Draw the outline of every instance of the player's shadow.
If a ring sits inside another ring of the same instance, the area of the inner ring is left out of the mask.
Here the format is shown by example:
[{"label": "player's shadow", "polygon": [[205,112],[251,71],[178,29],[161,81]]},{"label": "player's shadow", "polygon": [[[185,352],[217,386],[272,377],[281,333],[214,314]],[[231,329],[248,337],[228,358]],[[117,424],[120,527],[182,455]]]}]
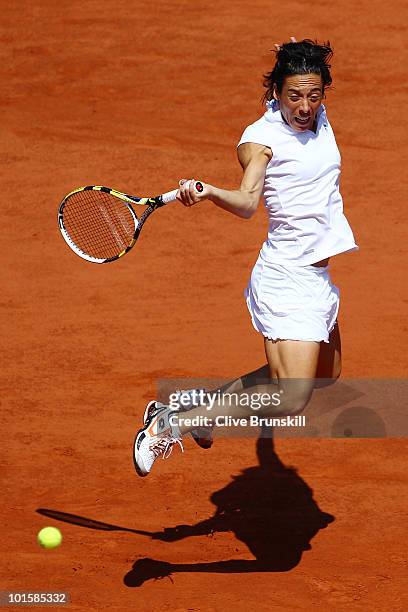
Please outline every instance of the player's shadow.
[{"label": "player's shadow", "polygon": [[194,525],[181,525],[153,534],[152,538],[172,543],[187,537],[210,535],[217,532],[233,532],[237,539],[245,543],[255,559],[246,560],[234,559],[213,562],[189,563],[174,563],[146,558],[137,560],[124,578],[125,585],[132,587],[140,586],[148,579],[168,577],[177,572],[236,573],[259,572],[282,572],[292,570],[301,560],[303,551],[310,550],[312,538],[335,519],[332,515],[320,510],[313,497],[313,491],[299,475],[294,467],[285,466],[276,454],[271,433],[263,431],[257,443],[258,466],[245,469],[224,488],[212,494],[210,498],[217,508],[213,516]]}]

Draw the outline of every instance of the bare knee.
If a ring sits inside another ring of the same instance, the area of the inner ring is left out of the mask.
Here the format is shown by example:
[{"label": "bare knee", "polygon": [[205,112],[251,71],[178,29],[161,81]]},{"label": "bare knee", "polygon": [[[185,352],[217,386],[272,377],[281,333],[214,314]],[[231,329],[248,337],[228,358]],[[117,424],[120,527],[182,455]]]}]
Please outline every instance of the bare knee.
[{"label": "bare knee", "polygon": [[262,411],[262,416],[295,416],[303,412],[309,402],[310,397],[307,398],[303,397],[301,398],[288,398],[279,405],[274,404],[270,404],[264,407]]},{"label": "bare knee", "polygon": [[303,412],[310,400],[313,392],[313,380],[304,381],[296,380],[286,380],[284,384],[280,384],[274,396],[274,402],[270,402],[265,408],[265,413],[269,415],[277,414],[289,416],[295,416]]},{"label": "bare knee", "polygon": [[285,415],[290,416],[295,416],[303,412],[310,400],[311,395],[306,397],[302,397],[294,398],[288,402],[288,406],[285,411]]}]

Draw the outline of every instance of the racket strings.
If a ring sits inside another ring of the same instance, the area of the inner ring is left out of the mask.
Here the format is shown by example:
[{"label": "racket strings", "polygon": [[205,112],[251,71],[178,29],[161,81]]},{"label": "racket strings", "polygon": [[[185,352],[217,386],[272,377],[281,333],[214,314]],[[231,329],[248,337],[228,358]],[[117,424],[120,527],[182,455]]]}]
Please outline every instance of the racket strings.
[{"label": "racket strings", "polygon": [[133,239],[136,227],[135,220],[129,208],[124,201],[108,193],[100,191],[89,190],[76,193],[69,197],[64,207],[63,218],[64,226],[71,239],[81,251],[94,258],[107,259],[116,256],[130,246]]}]

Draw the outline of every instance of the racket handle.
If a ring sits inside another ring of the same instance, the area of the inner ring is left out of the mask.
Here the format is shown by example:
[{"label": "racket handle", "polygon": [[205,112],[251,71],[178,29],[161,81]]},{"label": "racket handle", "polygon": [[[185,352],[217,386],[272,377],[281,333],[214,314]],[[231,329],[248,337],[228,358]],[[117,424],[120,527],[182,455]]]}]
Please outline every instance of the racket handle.
[{"label": "racket handle", "polygon": [[178,192],[178,190],[172,190],[174,191],[167,192],[163,194],[162,194],[161,198],[164,204],[166,204],[170,202],[176,201],[176,195]]},{"label": "racket handle", "polygon": [[[162,200],[164,204],[176,201],[176,195],[178,192],[178,190],[172,190],[174,191],[167,192],[163,194],[162,195]],[[195,189],[197,193],[201,193],[203,190],[203,185],[200,181],[196,181],[195,184]]]}]

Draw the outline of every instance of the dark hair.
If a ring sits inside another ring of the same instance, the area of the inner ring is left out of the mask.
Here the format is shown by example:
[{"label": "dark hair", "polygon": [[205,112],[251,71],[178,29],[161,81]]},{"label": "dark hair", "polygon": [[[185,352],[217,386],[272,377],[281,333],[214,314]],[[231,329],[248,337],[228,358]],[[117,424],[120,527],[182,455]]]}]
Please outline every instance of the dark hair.
[{"label": "dark hair", "polygon": [[272,71],[264,75],[264,80],[263,84],[267,90],[262,98],[265,101],[273,100],[274,87],[279,94],[282,90],[284,80],[288,76],[314,73],[321,75],[323,86],[323,90],[332,83],[330,71],[331,66],[329,62],[333,55],[329,42],[320,45],[316,42],[309,39],[305,39],[299,42],[291,42],[282,44],[280,48],[276,53],[276,62]]}]

